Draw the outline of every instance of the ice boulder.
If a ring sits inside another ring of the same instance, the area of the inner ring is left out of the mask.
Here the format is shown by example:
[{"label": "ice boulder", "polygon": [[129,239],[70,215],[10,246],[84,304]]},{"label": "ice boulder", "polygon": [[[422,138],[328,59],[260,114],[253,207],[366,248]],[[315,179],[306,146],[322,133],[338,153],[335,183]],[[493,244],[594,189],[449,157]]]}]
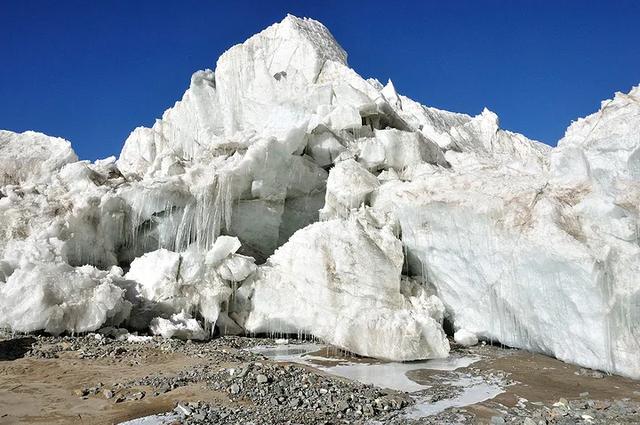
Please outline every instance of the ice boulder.
[{"label": "ice boulder", "polygon": [[179,313],[171,316],[170,319],[165,319],[161,317],[154,318],[150,324],[150,330],[155,335],[160,335],[165,338],[176,338],[186,340],[204,340],[208,339],[208,335],[196,319],[185,313]]},{"label": "ice boulder", "polygon": [[234,253],[241,246],[237,238],[223,235],[217,238],[212,249],[207,252],[199,251],[195,245],[183,252],[175,252],[163,249],[147,253],[135,259],[125,277],[134,284],[129,291],[134,307],[130,323],[133,327],[140,329],[146,327],[155,315],[166,319],[174,314],[188,313],[200,315],[205,321],[205,328],[215,325],[221,313],[226,312],[228,299],[232,293],[232,283],[243,280],[256,270],[253,258]]},{"label": "ice boulder", "polygon": [[238,291],[239,309],[236,318],[244,315],[243,326],[249,333],[300,333],[314,335],[326,342],[361,355],[402,361],[448,356],[449,345],[441,325],[443,310],[440,300],[415,283],[401,279],[403,261],[402,244],[396,237],[390,224],[363,211],[346,220],[336,219],[313,224],[295,233],[287,243],[278,249],[265,265],[259,267],[253,278],[245,282]]},{"label": "ice boulder", "polygon": [[325,198],[325,204],[323,208],[320,212],[322,218],[346,217],[352,209],[358,209],[359,207],[368,203],[371,194],[380,184],[377,178],[364,167],[353,159],[347,159],[337,163],[335,167],[331,169],[327,183],[327,188]]},{"label": "ice boulder", "polygon": [[122,271],[116,267],[108,271],[101,271],[91,266],[75,267],[62,263],[38,263],[14,271],[4,284],[0,284],[0,327],[8,327],[17,332],[30,332],[41,330],[57,335],[66,331],[72,333],[95,331],[105,325],[117,325],[123,322],[129,315],[131,304],[124,299],[124,290],[118,285],[122,279]]},{"label": "ice boulder", "polygon": [[420,132],[410,132],[393,129],[375,130],[374,137],[362,139],[359,143],[359,162],[371,170],[392,169],[399,171],[414,164],[427,163],[447,165],[441,150],[437,145],[426,138]]},{"label": "ice boulder", "polygon": [[224,235],[220,235],[215,241],[212,248],[206,255],[206,260],[207,265],[216,266],[223,260],[230,255],[235,254],[237,250],[242,246],[238,238]]},{"label": "ice boulder", "polygon": [[244,256],[245,255],[232,254],[216,267],[216,271],[222,279],[232,282],[240,282],[244,280],[256,270],[256,266],[252,257]]},{"label": "ice boulder", "polygon": [[478,340],[477,336],[473,333],[464,329],[460,329],[454,333],[454,338],[455,342],[461,345],[466,346],[473,346],[478,344]]}]

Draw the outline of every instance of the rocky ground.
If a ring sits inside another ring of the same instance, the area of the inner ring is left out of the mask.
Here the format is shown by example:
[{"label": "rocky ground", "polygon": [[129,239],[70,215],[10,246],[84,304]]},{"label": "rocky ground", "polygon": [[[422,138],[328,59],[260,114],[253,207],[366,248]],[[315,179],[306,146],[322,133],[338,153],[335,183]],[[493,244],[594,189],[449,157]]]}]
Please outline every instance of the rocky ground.
[{"label": "rocky ground", "polygon": [[[429,387],[413,394],[363,384],[336,376],[308,365],[277,362],[247,349],[258,345],[273,344],[275,340],[240,337],[223,337],[204,343],[151,339],[135,342],[121,341],[113,338],[89,335],[81,337],[22,336],[0,340],[0,424],[33,423],[62,424],[70,423],[111,424],[159,413],[170,412],[164,417],[165,423],[266,424],[279,423],[302,424],[382,423],[403,424],[483,423],[502,424],[640,423],[640,382],[574,367],[544,356],[490,346],[453,349],[457,354],[478,356],[480,360],[469,366],[450,371],[414,370],[407,374],[414,381]],[[457,405],[427,417],[406,416],[419,405],[456,399],[464,389],[451,383],[461,379],[471,379],[500,385],[505,391],[489,400],[470,405]]]}]

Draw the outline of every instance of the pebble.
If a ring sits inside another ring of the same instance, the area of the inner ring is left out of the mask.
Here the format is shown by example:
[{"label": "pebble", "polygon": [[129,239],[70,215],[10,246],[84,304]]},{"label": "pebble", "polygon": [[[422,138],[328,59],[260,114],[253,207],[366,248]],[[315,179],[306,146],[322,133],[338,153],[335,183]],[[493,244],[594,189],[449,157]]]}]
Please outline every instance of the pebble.
[{"label": "pebble", "polygon": [[86,388],[80,388],[82,389],[78,389],[74,390],[74,394],[80,397],[88,396],[89,392]]},{"label": "pebble", "polygon": [[300,400],[297,398],[292,398],[289,402],[289,406],[293,407],[297,407],[300,403]]},{"label": "pebble", "polygon": [[491,418],[491,425],[502,425],[506,423],[505,419],[501,416],[494,416],[492,417]]},{"label": "pebble", "polygon": [[344,411],[348,409],[349,407],[348,403],[346,402],[347,401],[341,400],[337,402],[335,406],[336,411]]},{"label": "pebble", "polygon": [[177,413],[182,414],[186,416],[190,416],[192,413],[192,412],[191,408],[181,403],[179,403],[174,410]]},{"label": "pebble", "polygon": [[145,397],[145,392],[141,391],[137,392],[136,392],[128,396],[127,398],[131,400],[140,400]]}]

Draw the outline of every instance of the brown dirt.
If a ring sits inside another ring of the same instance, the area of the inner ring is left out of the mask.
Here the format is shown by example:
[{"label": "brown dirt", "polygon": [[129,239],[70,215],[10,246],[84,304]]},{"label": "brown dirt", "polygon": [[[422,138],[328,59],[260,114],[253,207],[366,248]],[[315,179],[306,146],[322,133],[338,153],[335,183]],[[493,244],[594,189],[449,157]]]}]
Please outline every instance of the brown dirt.
[{"label": "brown dirt", "polygon": [[[543,404],[549,406],[556,402],[561,398],[569,400],[587,399],[594,400],[619,400],[625,398],[640,402],[640,381],[630,379],[614,375],[605,375],[601,378],[579,375],[580,367],[574,366],[544,355],[531,353],[519,350],[510,350],[508,355],[491,355],[486,359],[471,366],[485,371],[502,371],[508,373],[509,378],[517,382],[505,388],[505,392],[491,400],[468,408],[477,415],[478,423],[488,423],[493,415],[500,414],[491,407],[498,403],[508,407],[514,407],[520,398],[526,399],[530,402]],[[501,349],[494,347],[484,347],[489,352]],[[586,396],[581,398],[580,393],[590,393]]]},{"label": "brown dirt", "polygon": [[115,403],[114,399],[107,399],[101,394],[90,396],[84,399],[73,392],[77,389],[94,386],[101,381],[107,389],[113,383],[139,379],[145,376],[159,373],[170,374],[205,361],[184,355],[153,350],[136,364],[115,361],[111,359],[79,359],[76,352],[63,353],[59,359],[42,359],[22,358],[9,361],[0,361],[0,424],[111,424],[151,414],[169,411],[181,400],[201,400],[226,402],[227,398],[224,394],[206,389],[201,385],[193,385],[182,387],[156,397],[151,397],[152,389],[143,387],[133,387],[131,391],[138,389],[146,391],[147,396],[141,400]]}]

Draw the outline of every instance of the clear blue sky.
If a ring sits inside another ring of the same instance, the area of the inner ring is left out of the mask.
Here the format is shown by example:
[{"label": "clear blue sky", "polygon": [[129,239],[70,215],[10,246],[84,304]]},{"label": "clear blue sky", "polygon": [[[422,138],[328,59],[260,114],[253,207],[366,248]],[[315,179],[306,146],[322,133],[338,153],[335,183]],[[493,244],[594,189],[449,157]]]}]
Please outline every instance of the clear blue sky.
[{"label": "clear blue sky", "polygon": [[349,64],[364,77],[391,78],[400,92],[428,105],[454,111],[477,114],[486,106],[501,116],[501,126],[554,145],[572,120],[598,110],[600,100],[640,83],[640,1],[397,1],[233,1],[51,1],[5,0],[0,3],[0,128],[16,131],[31,129],[70,139],[82,159],[95,159],[119,153],[122,143],[133,128],[140,125],[148,126],[182,95],[194,70],[214,67],[218,55],[289,13],[316,18],[326,25],[349,54]]}]

